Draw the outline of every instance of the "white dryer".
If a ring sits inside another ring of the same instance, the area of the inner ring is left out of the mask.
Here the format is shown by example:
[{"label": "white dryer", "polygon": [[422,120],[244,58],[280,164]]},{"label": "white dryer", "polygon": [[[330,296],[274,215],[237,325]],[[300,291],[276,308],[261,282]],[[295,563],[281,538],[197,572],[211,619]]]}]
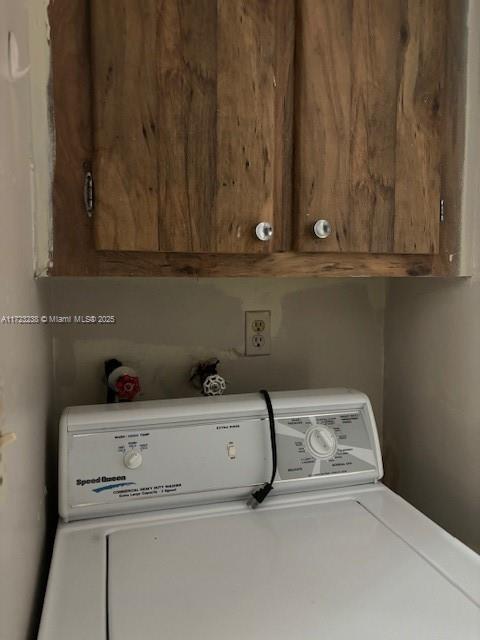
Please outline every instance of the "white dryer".
[{"label": "white dryer", "polygon": [[272,454],[267,407],[261,394],[69,408],[62,415],[60,435],[60,516],[40,630],[39,640],[184,640],[198,637],[210,640],[352,640],[478,640],[480,636],[480,558],[379,482],[383,472],[375,421],[367,396],[347,389],[271,393],[278,458],[274,489],[256,510],[246,505],[248,496],[270,478]]}]

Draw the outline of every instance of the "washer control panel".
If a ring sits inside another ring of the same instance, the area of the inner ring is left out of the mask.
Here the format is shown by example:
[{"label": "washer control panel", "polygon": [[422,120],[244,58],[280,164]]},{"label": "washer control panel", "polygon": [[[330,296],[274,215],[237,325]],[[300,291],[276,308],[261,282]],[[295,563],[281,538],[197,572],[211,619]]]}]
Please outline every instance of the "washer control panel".
[{"label": "washer control panel", "polygon": [[312,426],[305,434],[305,446],[309,453],[316,459],[322,460],[331,458],[334,454],[337,448],[337,443],[335,435],[329,428],[322,426]]},{"label": "washer control panel", "polygon": [[[90,407],[77,407],[67,410],[62,417],[60,436],[60,514],[66,519],[120,513],[246,497],[253,489],[269,480],[272,467],[272,453],[268,415],[264,399],[258,394],[206,399],[199,398]],[[272,393],[278,461],[274,492],[294,492],[372,482],[382,476],[381,458],[373,415],[368,398],[362,394],[346,390]]]},{"label": "washer control panel", "polygon": [[124,503],[130,500],[148,499],[205,492],[263,483],[270,452],[265,418],[243,420],[176,425],[153,425],[147,430],[102,430],[85,433],[69,433],[68,438],[70,478],[69,495],[70,506]]},{"label": "washer control panel", "polygon": [[332,413],[281,418],[276,421],[276,427],[278,450],[278,474],[282,480],[286,480],[364,471],[375,469],[377,464],[375,453],[374,443],[371,438],[363,411],[350,412]]}]

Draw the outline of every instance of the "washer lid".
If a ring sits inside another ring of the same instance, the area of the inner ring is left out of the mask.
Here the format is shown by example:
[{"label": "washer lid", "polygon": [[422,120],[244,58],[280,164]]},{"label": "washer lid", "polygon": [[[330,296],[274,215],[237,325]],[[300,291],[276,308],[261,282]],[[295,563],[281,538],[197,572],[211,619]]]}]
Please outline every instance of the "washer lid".
[{"label": "washer lid", "polygon": [[413,549],[355,500],[274,508],[269,506],[232,515],[215,513],[194,519],[165,521],[158,524],[115,531],[109,537],[108,606],[110,640],[154,639],[173,640],[194,637],[236,640],[317,640],[321,637],[337,640],[349,638],[374,640],[416,638],[424,640],[479,640],[480,616],[476,606]]}]

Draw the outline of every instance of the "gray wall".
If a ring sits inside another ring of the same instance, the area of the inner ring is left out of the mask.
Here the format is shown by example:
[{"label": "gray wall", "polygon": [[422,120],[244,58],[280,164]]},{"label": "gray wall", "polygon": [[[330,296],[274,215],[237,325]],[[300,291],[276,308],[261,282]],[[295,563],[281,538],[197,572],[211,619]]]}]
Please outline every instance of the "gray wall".
[{"label": "gray wall", "polygon": [[[33,635],[42,595],[41,582],[46,523],[45,475],[47,444],[47,418],[50,395],[51,361],[51,345],[47,328],[31,325],[24,326],[0,324],[0,432],[17,432],[17,441],[2,452],[5,480],[0,499],[0,640],[22,640]],[[39,314],[43,308],[43,297],[33,279],[32,248],[33,244],[30,179],[31,140],[28,75],[14,82],[9,79],[6,61],[8,30],[15,31],[19,45],[21,68],[28,65],[28,23],[26,11],[27,3],[19,0],[0,0],[0,183],[1,205],[0,260],[0,317],[6,314]]]},{"label": "gray wall", "polygon": [[424,280],[391,282],[388,289],[385,332],[384,453],[388,484],[413,504],[468,545],[480,551],[480,279],[454,281],[440,281]]},{"label": "gray wall", "polygon": [[[369,393],[380,424],[382,415],[384,283],[380,280],[248,279],[204,279],[97,280],[58,280],[50,282],[51,294],[50,311],[57,314],[114,314],[117,321],[114,326],[58,325],[52,326],[55,369],[56,412],[68,405],[103,402],[105,398],[103,375],[103,360],[114,356],[136,368],[141,376],[145,399],[191,396],[197,393],[188,380],[191,368],[196,362],[216,355],[221,361],[221,373],[228,379],[230,393],[254,391],[264,387],[272,389],[293,389],[341,385],[354,387]],[[244,357],[244,311],[252,309],[269,309],[272,313],[272,352],[270,356]]]},{"label": "gray wall", "polygon": [[467,272],[474,274],[471,279],[443,280],[393,280],[388,283],[385,328],[384,439],[384,451],[387,482],[408,500],[464,542],[480,551],[480,413],[478,407],[480,395],[480,181],[480,1],[472,0],[469,4],[469,31],[468,48],[465,170],[463,180],[463,209],[462,232],[463,261]]}]

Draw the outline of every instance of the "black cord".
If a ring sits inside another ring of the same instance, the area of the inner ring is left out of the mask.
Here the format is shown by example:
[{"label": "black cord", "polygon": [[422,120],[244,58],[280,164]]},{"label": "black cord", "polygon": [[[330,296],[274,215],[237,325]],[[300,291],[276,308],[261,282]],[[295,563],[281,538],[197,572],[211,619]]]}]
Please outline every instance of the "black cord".
[{"label": "black cord", "polygon": [[263,396],[266,404],[269,421],[271,445],[272,457],[272,468],[271,479],[260,488],[253,492],[250,497],[248,503],[253,509],[263,502],[272,489],[277,470],[277,451],[275,429],[275,421],[272,403],[268,391],[264,390],[260,390],[260,392]]}]

